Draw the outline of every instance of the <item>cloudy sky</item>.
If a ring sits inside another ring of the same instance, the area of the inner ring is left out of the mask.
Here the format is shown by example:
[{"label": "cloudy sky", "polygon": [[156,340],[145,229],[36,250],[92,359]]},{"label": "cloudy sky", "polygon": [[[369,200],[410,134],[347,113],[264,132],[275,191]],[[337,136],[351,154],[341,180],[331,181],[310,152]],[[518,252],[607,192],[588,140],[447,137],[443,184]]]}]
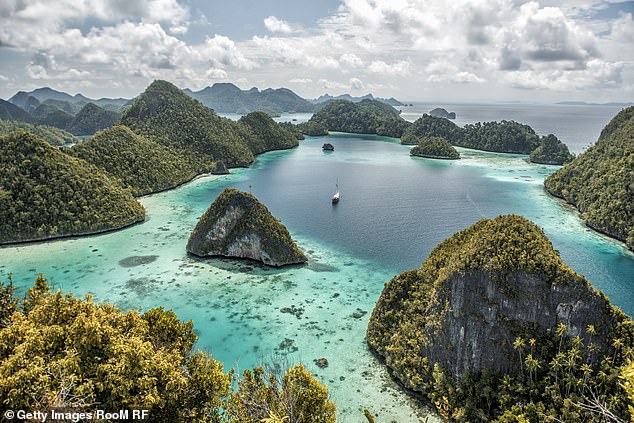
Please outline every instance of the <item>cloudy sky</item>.
[{"label": "cloudy sky", "polygon": [[591,0],[530,1],[510,0],[284,0],[280,1],[212,0],[0,0],[0,97],[8,98],[17,91],[47,86],[73,93],[81,92],[92,97],[136,96],[152,79],[166,79],[182,87],[199,89],[217,82],[232,82],[243,88],[287,87],[306,97],[347,92],[357,95],[369,93],[406,100],[451,101],[525,101],[548,102],[565,100],[608,101],[634,101],[634,3]]}]

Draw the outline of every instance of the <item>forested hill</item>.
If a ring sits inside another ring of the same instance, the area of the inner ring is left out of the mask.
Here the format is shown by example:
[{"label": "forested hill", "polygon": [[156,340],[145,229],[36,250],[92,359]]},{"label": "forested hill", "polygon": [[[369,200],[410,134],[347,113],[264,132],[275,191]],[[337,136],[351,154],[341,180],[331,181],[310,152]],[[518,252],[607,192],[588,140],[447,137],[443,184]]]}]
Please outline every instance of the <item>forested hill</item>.
[{"label": "forested hill", "polygon": [[366,99],[356,103],[345,100],[336,100],[328,104],[312,116],[309,122],[323,125],[330,131],[344,132],[366,134],[375,134],[399,138],[409,126],[410,123],[401,118],[398,111],[392,107],[376,100]]},{"label": "forested hill", "polygon": [[157,80],[152,83],[130,108],[126,109],[121,119],[121,123],[129,127],[138,134],[147,136],[164,145],[172,147],[205,160],[221,161],[229,167],[245,166],[253,162],[255,155],[267,151],[293,147],[298,145],[292,134],[276,125],[270,117],[263,113],[249,116],[239,122],[219,117],[215,112],[188,96],[181,90],[169,82]]},{"label": "forested hill", "polygon": [[630,249],[634,251],[634,107],[629,107],[617,114],[606,126],[601,133],[596,143],[569,163],[546,179],[545,186],[550,193],[576,206],[585,222],[592,228],[625,242]]},{"label": "forested hill", "polygon": [[234,127],[232,123],[220,117],[210,109],[188,96],[181,90],[169,82],[158,80],[148,86],[131,107],[125,110],[121,119],[121,123],[129,127],[136,133],[150,137],[160,143],[197,154],[212,160],[222,160],[228,166],[246,166],[254,160],[254,155],[247,143]]},{"label": "forested hill", "polygon": [[76,143],[79,140],[71,134],[58,128],[45,125],[31,124],[26,122],[13,120],[0,119],[0,135],[5,135],[11,132],[18,131],[25,131],[37,136],[54,145],[58,145],[59,146],[72,143]]},{"label": "forested hill", "polygon": [[61,236],[94,233],[123,227],[144,219],[144,209],[129,192],[96,168],[83,161],[69,156],[40,138],[25,132],[14,132],[0,138],[0,243],[47,239]]},{"label": "forested hill", "polygon": [[417,145],[419,137],[428,136],[443,137],[453,145],[461,147],[494,152],[525,154],[531,154],[531,162],[560,165],[571,160],[572,156],[566,146],[552,134],[542,137],[538,136],[530,126],[513,121],[490,122],[467,124],[462,128],[447,119],[424,114],[423,116],[412,123],[401,137],[401,143],[411,145]]},{"label": "forested hill", "polygon": [[100,132],[86,141],[66,150],[71,155],[82,159],[98,167],[119,181],[125,187],[130,188],[135,196],[143,195],[172,188],[190,180],[197,175],[209,171],[214,165],[212,161],[195,160],[194,156],[187,157],[167,146],[162,145],[152,140],[134,133],[128,127],[118,125]]}]

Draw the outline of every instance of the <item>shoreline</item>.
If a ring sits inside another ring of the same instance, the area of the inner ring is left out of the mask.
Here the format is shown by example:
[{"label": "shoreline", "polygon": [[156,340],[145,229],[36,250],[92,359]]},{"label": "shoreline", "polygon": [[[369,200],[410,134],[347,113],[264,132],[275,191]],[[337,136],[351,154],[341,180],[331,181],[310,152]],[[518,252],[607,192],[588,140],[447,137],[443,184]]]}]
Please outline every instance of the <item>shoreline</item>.
[{"label": "shoreline", "polygon": [[132,222],[122,225],[116,227],[100,229],[100,230],[77,233],[56,235],[39,238],[33,238],[25,240],[19,240],[0,242],[0,249],[7,247],[17,247],[21,245],[34,244],[65,239],[79,238],[83,238],[100,235],[108,233],[115,232],[144,223],[147,220],[144,215],[143,219],[138,219]]},{"label": "shoreline", "polygon": [[543,187],[544,191],[551,197],[557,200],[561,204],[574,211],[577,216],[586,227],[590,229],[597,234],[603,236],[608,240],[619,245],[623,248],[629,253],[634,255],[634,248],[630,248],[625,241],[618,238],[601,229],[594,226],[590,224],[581,216],[582,212],[579,210],[575,204],[562,197],[550,192],[544,185]]},{"label": "shoreline", "polygon": [[458,160],[461,158],[459,157],[454,157],[456,158],[445,156],[423,155],[417,154],[416,154],[410,154],[411,157],[429,158],[431,159],[450,160]]},{"label": "shoreline", "polygon": [[[144,223],[147,220],[145,212],[143,218],[126,224],[110,228],[106,228],[94,231],[90,231],[49,236],[38,238],[32,238],[25,240],[13,240],[0,242],[0,249],[7,247],[14,247],[22,245],[34,244],[66,239],[90,237],[123,230],[136,225]],[[133,196],[140,205],[139,199],[151,196],[157,194],[173,190],[195,181],[196,180],[202,178],[216,175],[217,176],[229,175],[231,173],[221,174],[215,174],[212,172],[206,172],[195,175],[191,178],[176,185],[166,188],[137,196]],[[229,169],[248,168],[256,162],[258,156],[270,152],[288,150],[299,147],[299,143],[294,147],[273,149],[255,155],[256,159],[247,166],[240,166],[226,167]]]}]

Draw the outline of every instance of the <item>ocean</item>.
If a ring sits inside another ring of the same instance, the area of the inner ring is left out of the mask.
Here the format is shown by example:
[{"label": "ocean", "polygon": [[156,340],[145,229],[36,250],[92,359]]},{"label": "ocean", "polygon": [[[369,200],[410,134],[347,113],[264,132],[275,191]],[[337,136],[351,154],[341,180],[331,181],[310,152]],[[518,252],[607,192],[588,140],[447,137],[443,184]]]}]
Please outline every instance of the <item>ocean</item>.
[{"label": "ocean", "polygon": [[[335,133],[325,137],[308,137],[295,149],[262,154],[251,168],[232,170],[232,175],[203,177],[174,190],[141,198],[149,216],[146,222],[121,231],[95,236],[0,248],[0,275],[4,280],[10,272],[21,294],[32,284],[37,273],[43,273],[55,287],[81,295],[88,293],[126,309],[144,310],[159,306],[173,309],[181,319],[193,320],[199,339],[196,348],[210,353],[228,368],[245,369],[270,361],[303,362],[326,384],[338,406],[339,419],[346,422],[363,422],[362,408],[368,408],[383,421],[415,422],[428,413],[392,381],[382,365],[369,352],[364,339],[368,318],[385,282],[400,272],[418,267],[437,243],[482,218],[511,213],[521,214],[541,226],[565,261],[630,315],[634,315],[634,255],[620,244],[585,227],[575,210],[550,196],[543,190],[543,180],[558,167],[527,163],[526,156],[480,152],[461,148],[462,160],[446,161],[409,157],[409,149],[393,138]],[[185,253],[185,245],[197,219],[226,186],[252,192],[282,221],[309,257],[308,265],[273,269],[242,261],[192,258]],[[533,126],[539,134],[553,132],[579,153],[618,110],[601,106],[438,105],[457,113],[456,123],[462,124],[477,120],[513,119]],[[403,111],[404,118],[414,118],[415,108],[426,111],[432,108],[420,103]],[[338,180],[342,198],[334,208],[329,201]],[[334,144],[335,152],[327,153],[320,148],[325,141]],[[313,361],[325,357],[330,365],[322,370]],[[293,307],[294,314],[281,311]]]}]

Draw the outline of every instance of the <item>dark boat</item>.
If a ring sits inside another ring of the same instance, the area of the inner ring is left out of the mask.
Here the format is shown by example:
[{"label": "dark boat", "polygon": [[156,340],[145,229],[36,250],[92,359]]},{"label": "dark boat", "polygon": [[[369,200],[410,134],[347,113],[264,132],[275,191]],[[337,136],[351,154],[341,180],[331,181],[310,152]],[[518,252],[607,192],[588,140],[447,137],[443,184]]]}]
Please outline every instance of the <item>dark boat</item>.
[{"label": "dark boat", "polygon": [[327,151],[334,151],[334,147],[333,145],[329,143],[324,143],[322,147],[322,150]]}]

